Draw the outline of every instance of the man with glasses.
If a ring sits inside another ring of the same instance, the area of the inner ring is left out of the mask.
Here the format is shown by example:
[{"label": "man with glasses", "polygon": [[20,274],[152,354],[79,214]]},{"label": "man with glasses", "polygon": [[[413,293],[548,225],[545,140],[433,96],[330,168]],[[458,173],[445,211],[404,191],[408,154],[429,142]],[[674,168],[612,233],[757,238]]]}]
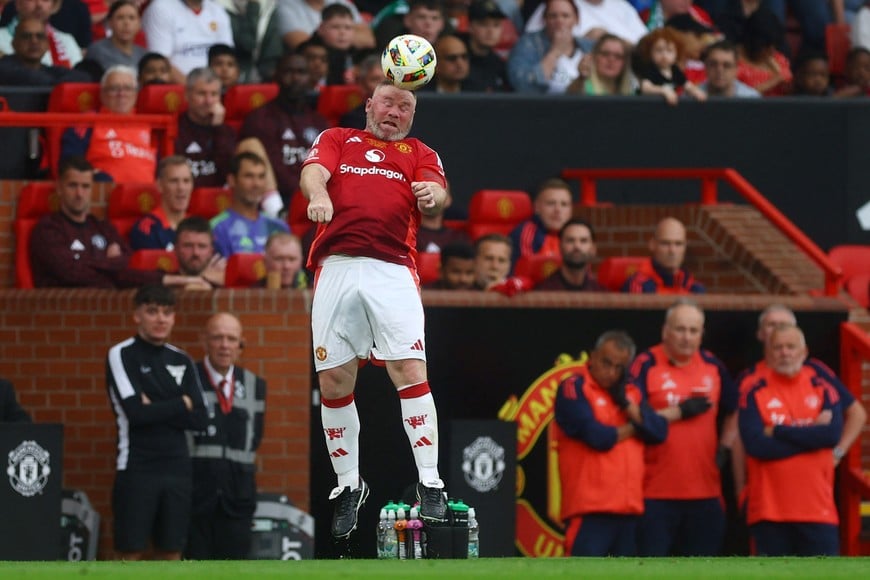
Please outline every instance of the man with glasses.
[{"label": "man with glasses", "polygon": [[737,51],[735,46],[731,41],[723,40],[710,45],[705,52],[704,61],[707,76],[707,80],[698,86],[710,97],[739,98],[760,98],[760,93],[751,87],[737,80]]},{"label": "man with glasses", "polygon": [[88,82],[88,77],[82,72],[63,67],[43,64],[42,59],[49,47],[47,26],[45,22],[39,19],[30,17],[21,20],[15,30],[11,43],[14,52],[0,58],[0,76],[3,80],[3,85],[16,86],[52,86],[59,82]]},{"label": "man with glasses", "polygon": [[444,35],[439,38],[434,46],[437,56],[436,74],[431,82],[419,90],[426,92],[435,92],[445,94],[453,94],[470,91],[483,90],[470,76],[469,53],[465,44],[459,37],[452,35]]},{"label": "man with glasses", "polygon": [[[110,122],[95,122],[93,127],[81,126],[68,128],[62,136],[60,160],[73,156],[84,156],[96,169],[94,181],[112,181],[116,183],[145,183],[154,181],[156,170],[156,149],[152,140],[151,127],[146,123],[126,123],[122,125]],[[105,71],[100,84],[100,102],[105,112],[127,115],[133,113],[137,97],[137,71],[124,65],[116,65]]]},{"label": "man with glasses", "polygon": [[14,4],[17,14],[9,23],[0,28],[0,54],[9,54],[13,52],[12,41],[16,29],[20,22],[29,18],[34,18],[46,24],[46,31],[49,50],[42,55],[42,64],[73,68],[83,57],[81,49],[75,38],[69,33],[60,31],[49,24],[49,19],[61,9],[62,0],[15,0]]}]

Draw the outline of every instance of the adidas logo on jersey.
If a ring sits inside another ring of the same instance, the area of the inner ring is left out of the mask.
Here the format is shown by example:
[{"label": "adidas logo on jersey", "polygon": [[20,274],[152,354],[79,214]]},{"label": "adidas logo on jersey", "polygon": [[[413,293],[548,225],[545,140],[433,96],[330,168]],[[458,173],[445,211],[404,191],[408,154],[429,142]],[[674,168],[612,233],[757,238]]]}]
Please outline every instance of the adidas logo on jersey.
[{"label": "adidas logo on jersey", "polygon": [[117,138],[117,134],[113,129],[109,129],[106,133],[105,138],[108,139],[113,139]]},{"label": "adidas logo on jersey", "polygon": [[330,456],[334,458],[340,458],[349,455],[347,451],[342,448],[339,448],[334,451],[330,453]]},{"label": "adidas logo on jersey", "polygon": [[432,442],[426,437],[424,436],[419,439],[413,444],[413,448],[417,448],[421,447],[432,446]]},{"label": "adidas logo on jersey", "polygon": [[287,128],[283,133],[281,138],[283,139],[281,140],[295,140],[296,136],[294,132],[289,128]]},{"label": "adidas logo on jersey", "polygon": [[424,350],[422,341],[423,340],[419,339],[410,347],[410,350],[415,350],[422,351]]},{"label": "adidas logo on jersey", "polygon": [[186,149],[185,148],[185,153],[189,154],[193,154],[202,153],[202,148],[198,143],[194,141],[194,142],[190,143]]},{"label": "adidas logo on jersey", "polygon": [[362,143],[362,141],[359,137],[355,136],[352,136],[345,141],[345,143]]},{"label": "adidas logo on jersey", "polygon": [[767,408],[772,409],[781,408],[783,407],[783,403],[778,399],[777,398],[773,398],[768,402],[767,407]]},{"label": "adidas logo on jersey", "polygon": [[70,246],[70,250],[73,251],[81,251],[85,250],[85,246],[84,245],[80,240],[76,239]]}]

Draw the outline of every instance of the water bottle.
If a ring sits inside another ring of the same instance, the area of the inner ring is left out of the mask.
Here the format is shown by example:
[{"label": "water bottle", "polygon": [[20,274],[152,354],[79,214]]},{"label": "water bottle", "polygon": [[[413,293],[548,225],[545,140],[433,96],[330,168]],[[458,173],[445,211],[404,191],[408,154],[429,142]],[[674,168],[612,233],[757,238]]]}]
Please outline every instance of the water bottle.
[{"label": "water bottle", "polygon": [[479,527],[476,515],[475,508],[471,507],[468,511],[468,559],[477,559],[479,556]]},{"label": "water bottle", "polygon": [[380,511],[378,528],[377,529],[377,555],[378,559],[384,559],[389,558],[386,551],[386,542],[387,532],[389,525],[387,513],[387,509],[383,508]]},{"label": "water bottle", "polygon": [[396,516],[395,512],[391,511],[387,513],[387,523],[385,532],[384,549],[384,559],[396,559],[399,555],[397,534],[395,529],[396,521]]},{"label": "water bottle", "polygon": [[467,558],[468,538],[468,514],[469,506],[460,499],[456,499],[452,505],[452,517],[451,535],[452,553],[454,558]]},{"label": "water bottle", "polygon": [[407,522],[405,518],[405,511],[403,507],[398,507],[395,524],[395,528],[397,540],[398,557],[403,560],[407,558],[406,534]]},{"label": "water bottle", "polygon": [[422,559],[422,549],[421,532],[423,525],[422,521],[418,518],[418,509],[415,507],[411,507],[410,518],[407,525],[408,530],[410,530],[411,538],[411,552],[409,555],[414,559]]}]

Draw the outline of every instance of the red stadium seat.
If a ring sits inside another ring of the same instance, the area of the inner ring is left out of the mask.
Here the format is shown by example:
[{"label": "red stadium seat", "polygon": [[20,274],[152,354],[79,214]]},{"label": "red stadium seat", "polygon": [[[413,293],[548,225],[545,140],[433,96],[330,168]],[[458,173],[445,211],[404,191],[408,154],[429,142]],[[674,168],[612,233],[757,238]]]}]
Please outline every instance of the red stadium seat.
[{"label": "red stadium seat", "polygon": [[136,107],[136,112],[144,114],[178,114],[186,108],[185,87],[181,84],[150,84],[142,87],[139,92]]},{"label": "red stadium seat", "polygon": [[858,274],[870,273],[870,245],[839,245],[831,248],[828,253],[828,258],[843,270],[843,276],[845,281]]},{"label": "red stadium seat", "polygon": [[230,256],[227,260],[225,275],[225,287],[230,288],[247,288],[255,285],[266,276],[266,268],[263,255],[258,253],[237,253]]},{"label": "red stadium seat", "polygon": [[561,260],[557,257],[549,255],[530,255],[528,256],[520,256],[517,261],[514,270],[514,275],[531,279],[534,285],[538,284],[555,272],[561,267]]},{"label": "red stadium seat", "polygon": [[224,97],[224,105],[226,110],[225,123],[238,130],[248,113],[276,97],[279,91],[278,85],[274,83],[266,84],[238,84],[230,87]]},{"label": "red stadium seat", "polygon": [[178,263],[176,254],[172,251],[161,249],[144,249],[133,252],[130,258],[129,265],[130,269],[154,271],[152,270],[159,270],[169,273],[174,273],[178,271]]},{"label": "red stadium seat", "polygon": [[[54,86],[49,96],[47,112],[72,113],[89,112],[98,110],[100,105],[100,96],[99,83],[62,83]],[[56,177],[57,167],[60,156],[61,140],[64,128],[50,127],[45,130],[46,139],[45,146],[45,162],[52,177]]]},{"label": "red stadium seat", "polygon": [[20,191],[13,228],[14,237],[16,242],[15,257],[16,274],[15,279],[16,288],[28,289],[33,287],[33,281],[29,255],[29,244],[32,231],[38,221],[45,215],[57,211],[59,203],[54,182],[33,182],[24,186]]},{"label": "red stadium seat", "polygon": [[867,308],[870,303],[870,273],[860,273],[853,276],[846,280],[845,287],[847,291],[862,307]]},{"label": "red stadium seat", "polygon": [[632,256],[617,256],[606,258],[600,263],[597,274],[599,285],[612,291],[619,291],[628,277],[638,270],[647,259],[646,257]]},{"label": "red stadium seat", "polygon": [[328,85],[321,88],[317,102],[317,110],[332,126],[337,125],[340,117],[364,102],[365,98],[361,88],[356,85]]},{"label": "red stadium seat", "polygon": [[516,225],[532,216],[533,210],[531,198],[525,191],[517,190],[480,190],[471,196],[469,207],[468,234],[474,240],[486,234],[495,233],[508,234]]},{"label": "red stadium seat", "polygon": [[188,214],[210,219],[222,212],[230,206],[232,193],[229,189],[213,187],[201,187],[193,190],[188,208]]},{"label": "red stadium seat", "polygon": [[287,221],[292,233],[301,239],[314,224],[314,222],[310,221],[307,216],[307,211],[308,201],[298,189],[291,197],[287,215]]},{"label": "red stadium seat", "polygon": [[441,257],[440,253],[436,252],[420,252],[417,256],[417,270],[421,285],[426,285],[439,279],[440,275]]},{"label": "red stadium seat", "polygon": [[108,201],[108,219],[118,230],[122,237],[126,238],[136,221],[143,216],[152,211],[160,204],[160,193],[155,184],[151,183],[128,183],[116,185],[111,192]]}]

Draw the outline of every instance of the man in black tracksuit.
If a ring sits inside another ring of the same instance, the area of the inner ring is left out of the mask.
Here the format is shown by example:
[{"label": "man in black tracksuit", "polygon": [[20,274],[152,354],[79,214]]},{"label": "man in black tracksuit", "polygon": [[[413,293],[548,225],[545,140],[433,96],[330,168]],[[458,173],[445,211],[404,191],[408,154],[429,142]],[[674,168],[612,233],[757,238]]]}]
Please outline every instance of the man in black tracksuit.
[{"label": "man in black tracksuit", "polygon": [[174,294],[164,286],[145,286],[136,292],[134,319],[138,326],[138,334],[111,347],[107,359],[107,385],[118,428],[117,472],[113,491],[114,535],[115,548],[125,560],[140,560],[151,538],[157,559],[179,560],[187,538],[191,505],[191,462],[186,441],[186,430],[203,430],[206,426],[206,411],[202,391],[193,361],[185,352],[167,343],[174,324]]},{"label": "man in black tracksuit", "polygon": [[251,530],[252,519],[256,506],[255,455],[263,436],[266,387],[265,381],[250,371],[235,365],[244,346],[241,322],[229,313],[217,313],[208,320],[203,338],[207,357],[197,365],[210,414],[206,431],[193,434],[191,453],[193,460],[193,516],[185,557],[192,559],[244,559],[249,557],[252,537]]}]

